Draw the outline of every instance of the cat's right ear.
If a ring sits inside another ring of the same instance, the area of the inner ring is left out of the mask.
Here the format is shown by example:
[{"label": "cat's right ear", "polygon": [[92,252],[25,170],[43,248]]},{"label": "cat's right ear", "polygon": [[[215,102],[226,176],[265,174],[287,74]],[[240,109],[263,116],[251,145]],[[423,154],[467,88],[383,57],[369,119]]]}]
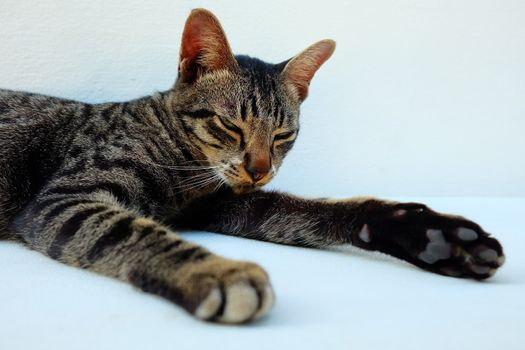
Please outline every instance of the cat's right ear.
[{"label": "cat's right ear", "polygon": [[203,9],[193,9],[185,23],[180,52],[179,71],[180,78],[183,82],[190,83],[194,81],[203,74],[223,69],[230,69],[237,65],[236,61],[232,53],[223,30],[218,20],[210,11]]},{"label": "cat's right ear", "polygon": [[308,96],[308,89],[313,76],[323,63],[330,58],[334,51],[336,45],[334,41],[329,39],[324,39],[312,45],[302,52],[287,62],[281,74],[284,78],[286,83],[301,102]]}]

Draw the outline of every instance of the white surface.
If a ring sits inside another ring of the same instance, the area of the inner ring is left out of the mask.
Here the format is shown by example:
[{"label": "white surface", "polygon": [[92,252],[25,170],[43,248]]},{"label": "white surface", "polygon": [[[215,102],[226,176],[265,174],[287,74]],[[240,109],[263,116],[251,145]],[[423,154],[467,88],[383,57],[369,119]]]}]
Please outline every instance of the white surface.
[{"label": "white surface", "polygon": [[226,256],[259,262],[270,273],[277,295],[277,303],[269,316],[254,324],[242,326],[220,326],[195,320],[180,309],[158,297],[147,295],[119,282],[78,269],[65,266],[17,245],[0,241],[0,348],[12,350],[53,349],[232,349],[372,349],[435,350],[450,349],[479,350],[490,349],[521,350],[525,348],[525,259],[522,221],[525,213],[525,198],[459,198],[423,200],[436,209],[465,215],[481,223],[483,227],[501,240],[507,255],[507,262],[495,277],[485,282],[456,279],[427,273],[389,258],[357,252],[322,251],[283,246],[207,233],[185,233],[186,237]]},{"label": "white surface", "polygon": [[184,21],[191,8],[200,6],[210,8],[221,20],[235,53],[247,53],[274,62],[285,60],[320,38],[331,37],[339,43],[336,53],[314,78],[310,96],[303,108],[303,127],[296,146],[273,185],[297,193],[321,195],[356,194],[391,195],[492,195],[525,196],[525,163],[522,158],[525,147],[525,2],[521,0],[342,0],[307,1],[300,0],[244,2],[229,0],[216,1],[164,0],[67,1],[47,0],[2,0],[0,15],[0,87],[38,92],[94,102],[129,99],[169,88],[175,79],[180,39]]}]

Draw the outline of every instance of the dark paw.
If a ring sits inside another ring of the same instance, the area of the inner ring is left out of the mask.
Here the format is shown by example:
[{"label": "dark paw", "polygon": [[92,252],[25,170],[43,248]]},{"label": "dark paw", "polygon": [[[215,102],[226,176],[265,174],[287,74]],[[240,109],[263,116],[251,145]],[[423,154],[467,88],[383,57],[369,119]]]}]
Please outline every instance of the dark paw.
[{"label": "dark paw", "polygon": [[505,260],[502,248],[499,242],[484,231],[475,223],[461,217],[441,214],[433,211],[421,204],[413,203],[383,205],[369,211],[361,230],[357,233],[357,237],[363,244],[410,262],[428,271],[456,277],[468,277],[476,279],[484,279],[492,276]]}]

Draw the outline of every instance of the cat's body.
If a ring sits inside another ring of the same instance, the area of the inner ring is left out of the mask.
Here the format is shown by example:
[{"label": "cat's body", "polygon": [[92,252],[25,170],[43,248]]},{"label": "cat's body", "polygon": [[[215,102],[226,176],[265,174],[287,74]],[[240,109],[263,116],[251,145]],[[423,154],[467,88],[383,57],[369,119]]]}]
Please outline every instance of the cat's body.
[{"label": "cat's body", "polygon": [[[1,151],[2,169],[16,176],[7,188],[2,187],[3,215],[8,217],[21,209],[31,197],[44,188],[79,184],[101,186],[112,193],[124,203],[132,204],[143,213],[160,219],[180,207],[195,195],[205,195],[208,191],[202,188],[197,191],[182,191],[179,184],[195,175],[199,170],[186,170],[199,165],[193,160],[201,158],[187,147],[190,143],[183,131],[180,120],[165,106],[170,97],[168,92],[123,103],[87,104],[40,95],[0,90],[0,104],[3,108],[0,140],[6,141]],[[79,174],[86,178],[80,179]]]},{"label": "cat's body", "polygon": [[316,70],[333,53],[334,43],[327,40],[315,44],[289,61],[274,66],[245,56],[234,57],[215,17],[205,10],[195,10],[187,21],[182,46],[178,80],[172,90],[124,103],[88,104],[33,94],[0,90],[0,233],[24,241],[28,246],[64,263],[88,269],[126,281],[146,291],[166,297],[200,318],[225,322],[243,322],[264,315],[273,304],[273,293],[266,273],[258,265],[225,259],[180,238],[173,230],[179,228],[202,229],[285,244],[318,247],[349,243],[367,250],[378,250],[410,262],[424,269],[442,274],[480,279],[490,277],[504,261],[501,245],[477,225],[463,218],[439,214],[420,204],[390,202],[367,198],[339,201],[302,199],[285,194],[259,191],[274,175],[297,136],[299,107],[307,94],[308,85]]}]

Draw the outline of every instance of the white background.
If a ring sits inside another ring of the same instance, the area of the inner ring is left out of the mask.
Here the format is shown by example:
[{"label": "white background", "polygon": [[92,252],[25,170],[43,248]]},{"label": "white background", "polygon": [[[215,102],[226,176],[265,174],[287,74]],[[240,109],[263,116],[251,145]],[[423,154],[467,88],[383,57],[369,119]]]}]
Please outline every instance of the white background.
[{"label": "white background", "polygon": [[[310,98],[304,103],[301,136],[273,186],[307,195],[456,196],[525,196],[525,1],[488,0],[231,1],[118,1],[0,0],[0,88],[27,90],[93,102],[130,99],[169,88],[175,79],[181,31],[190,8],[201,6],[213,10],[222,22],[234,50],[279,63],[320,38],[333,38],[339,43],[334,57],[320,70],[312,84]],[[288,247],[204,233],[187,233],[183,236],[226,256],[258,262],[270,273],[278,300],[268,317],[250,326],[228,327],[199,322],[163,299],[143,294],[122,283],[63,265],[16,244],[0,242],[0,348],[5,349],[219,349],[437,349],[525,349],[523,222],[524,199],[464,198],[408,198],[426,202],[437,210],[461,214],[473,219],[501,240],[507,254],[507,263],[490,281],[479,283],[433,275],[386,258]]]},{"label": "white background", "polygon": [[476,195],[525,196],[525,2],[520,0],[451,0],[257,1],[148,1],[140,0],[114,1],[2,0],[0,15],[0,87],[44,93],[93,102],[130,99],[169,88],[175,79],[181,33],[185,19],[191,8],[201,6],[210,9],[219,17],[236,53],[247,53],[272,62],[284,61],[320,38],[333,38],[339,43],[335,54],[313,79],[310,96],[302,108],[302,130],[298,142],[272,186],[299,194],[343,196],[366,194],[383,196],[404,195]]}]

